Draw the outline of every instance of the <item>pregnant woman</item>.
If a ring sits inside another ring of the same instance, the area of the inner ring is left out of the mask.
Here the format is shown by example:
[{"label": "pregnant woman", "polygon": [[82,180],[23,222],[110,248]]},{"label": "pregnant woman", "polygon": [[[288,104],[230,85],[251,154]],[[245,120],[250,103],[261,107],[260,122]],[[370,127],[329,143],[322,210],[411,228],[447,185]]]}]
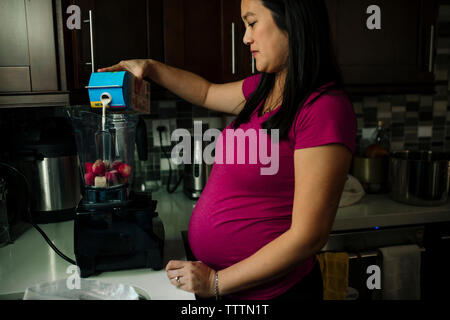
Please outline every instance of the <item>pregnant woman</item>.
[{"label": "pregnant woman", "polygon": [[[170,261],[166,267],[167,275],[173,285],[180,289],[195,293],[197,298],[258,300],[269,299],[322,299],[323,292],[320,268],[315,256],[328,240],[355,148],[356,138],[356,117],[351,103],[344,91],[332,48],[327,10],[323,0],[241,0],[241,17],[246,29],[243,41],[253,53],[258,74],[234,83],[214,84],[199,76],[150,59],[122,61],[116,65],[99,71],[112,71],[127,70],[135,75],[139,84],[145,78],[149,78],[192,104],[237,116],[217,138],[215,162],[206,186],[193,211],[189,226],[189,242],[196,261]],[[253,155],[267,149],[276,163],[267,172],[267,162]],[[244,152],[247,156],[239,159],[239,152]],[[235,139],[239,132],[245,139]]]}]

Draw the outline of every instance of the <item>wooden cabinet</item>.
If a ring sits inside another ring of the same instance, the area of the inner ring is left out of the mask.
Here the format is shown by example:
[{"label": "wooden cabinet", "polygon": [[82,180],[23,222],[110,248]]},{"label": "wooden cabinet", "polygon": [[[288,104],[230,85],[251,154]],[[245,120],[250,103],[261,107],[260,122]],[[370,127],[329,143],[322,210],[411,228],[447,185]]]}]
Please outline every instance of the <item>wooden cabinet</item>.
[{"label": "wooden cabinet", "polygon": [[221,70],[223,78],[222,77],[223,82],[237,81],[245,78],[257,72],[253,57],[250,51],[250,47],[243,43],[243,39],[245,32],[245,26],[241,18],[241,0],[221,0],[221,37],[222,53]]},{"label": "wooden cabinet", "polygon": [[164,25],[165,63],[175,67],[181,68],[197,74],[213,82],[220,80],[220,72],[219,68],[220,58],[220,1],[216,0],[164,0]]},{"label": "wooden cabinet", "polygon": [[[88,102],[86,86],[92,71],[91,41],[94,45],[93,53],[95,69],[115,64],[122,60],[137,58],[151,58],[195,73],[212,82],[221,83],[241,80],[257,72],[248,46],[243,43],[245,27],[241,19],[241,0],[136,0],[132,2],[100,0],[62,0],[62,10],[73,4],[81,7],[82,23],[80,30],[64,29],[67,85],[72,94],[71,103],[84,103]],[[412,93],[432,92],[434,88],[433,64],[438,6],[436,0],[326,0],[329,12],[332,36],[338,60],[349,93]],[[381,29],[369,29],[366,22],[373,15],[367,10],[372,4],[380,8]],[[153,84],[152,99],[174,98],[166,89]],[[92,23],[93,42],[90,33],[90,23]],[[93,12],[91,22],[88,11]]]},{"label": "wooden cabinet", "polygon": [[[164,29],[165,51],[165,62],[172,66],[179,67],[197,74],[212,82],[221,83],[240,80],[252,74],[252,58],[249,47],[243,44],[243,39],[245,28],[241,19],[240,0],[165,0],[164,5]],[[253,72],[257,71],[253,67]]]},{"label": "wooden cabinet", "polygon": [[163,61],[162,16],[162,0],[109,1],[105,0],[63,0],[63,10],[71,5],[78,5],[81,10],[81,29],[70,30],[66,28],[64,33],[66,46],[65,51],[67,59],[67,72],[68,86],[72,93],[71,98],[71,103],[88,103],[87,91],[85,88],[88,84],[91,73],[99,68],[113,65],[123,60],[139,58],[152,58]]},{"label": "wooden cabinet", "polygon": [[[433,0],[377,0],[373,1],[365,0],[327,0],[332,32],[338,60],[345,82],[351,92],[367,93],[424,92],[431,92],[434,88],[433,62],[436,42],[436,24],[438,9],[437,2]],[[369,29],[366,21],[379,14],[367,9],[374,4],[379,8],[380,29]]]},{"label": "wooden cabinet", "polygon": [[62,32],[60,0],[25,1],[3,0],[0,3],[0,108],[8,108],[53,105],[66,105],[68,101],[68,94],[66,90],[64,67],[64,55],[59,54],[64,48],[60,36]]}]

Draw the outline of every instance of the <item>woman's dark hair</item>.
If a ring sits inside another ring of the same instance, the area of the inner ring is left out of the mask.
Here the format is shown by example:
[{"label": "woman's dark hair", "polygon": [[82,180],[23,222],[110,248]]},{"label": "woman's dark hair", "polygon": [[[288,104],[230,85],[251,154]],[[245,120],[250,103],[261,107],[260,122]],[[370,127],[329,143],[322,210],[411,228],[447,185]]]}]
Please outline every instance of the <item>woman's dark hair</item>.
[{"label": "woman's dark hair", "polygon": [[[335,85],[327,87],[321,94],[332,88],[342,88],[342,79],[335,55],[331,40],[329,19],[326,5],[323,0],[260,0],[265,7],[269,9],[276,24],[281,30],[287,32],[289,40],[289,57],[287,63],[287,72],[283,96],[283,106],[276,113],[263,123],[262,127],[270,133],[270,129],[279,129],[280,139],[287,139],[289,130],[294,122],[298,111],[312,93],[323,85],[334,81]],[[240,124],[248,122],[253,111],[257,108],[261,101],[265,100],[275,84],[275,74],[262,73],[258,87],[247,101],[244,107],[233,123],[233,128],[238,128]]]}]

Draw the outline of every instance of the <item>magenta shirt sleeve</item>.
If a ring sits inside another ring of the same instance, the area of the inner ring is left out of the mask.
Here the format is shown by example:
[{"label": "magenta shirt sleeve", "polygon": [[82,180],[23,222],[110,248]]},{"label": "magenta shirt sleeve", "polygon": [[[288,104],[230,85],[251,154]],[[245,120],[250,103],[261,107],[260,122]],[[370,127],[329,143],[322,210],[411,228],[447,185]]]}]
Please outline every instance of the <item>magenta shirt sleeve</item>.
[{"label": "magenta shirt sleeve", "polygon": [[258,86],[261,76],[261,74],[256,74],[258,75],[254,75],[245,79],[242,86],[242,90],[246,101],[247,100],[248,100],[251,94],[255,91]]},{"label": "magenta shirt sleeve", "polygon": [[351,102],[343,91],[333,91],[335,92],[325,93],[310,105],[306,105],[300,112],[294,126],[295,144],[295,149],[300,149],[336,143],[343,144],[354,154],[356,147],[356,116]]}]

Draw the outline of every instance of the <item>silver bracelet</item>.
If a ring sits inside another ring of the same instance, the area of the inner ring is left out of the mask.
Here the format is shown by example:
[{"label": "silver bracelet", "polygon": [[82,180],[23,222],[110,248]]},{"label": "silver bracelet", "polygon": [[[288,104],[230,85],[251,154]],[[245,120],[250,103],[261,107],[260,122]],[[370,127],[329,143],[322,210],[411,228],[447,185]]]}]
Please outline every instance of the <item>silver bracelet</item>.
[{"label": "silver bracelet", "polygon": [[216,300],[219,300],[220,298],[219,292],[218,281],[218,273],[216,270],[215,277],[215,296]]}]

